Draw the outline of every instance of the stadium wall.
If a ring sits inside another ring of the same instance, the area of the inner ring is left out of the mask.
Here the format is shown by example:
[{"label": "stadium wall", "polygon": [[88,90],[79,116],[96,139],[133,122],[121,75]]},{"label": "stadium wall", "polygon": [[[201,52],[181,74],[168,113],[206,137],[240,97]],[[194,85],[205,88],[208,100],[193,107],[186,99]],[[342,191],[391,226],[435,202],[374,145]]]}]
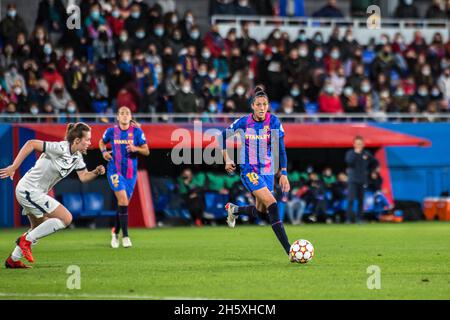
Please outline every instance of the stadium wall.
[{"label": "stadium wall", "polygon": [[386,123],[384,124],[377,124],[378,127],[412,135],[416,135],[428,139],[433,142],[431,147],[386,147],[387,159],[389,165],[394,197],[397,200],[410,200],[422,202],[424,197],[431,196],[438,196],[441,192],[450,191],[450,138],[450,124],[444,123],[428,124],[430,123],[407,124]]},{"label": "stadium wall", "polygon": [[[13,208],[13,182],[9,179],[0,180],[0,227],[10,227],[14,225]],[[1,148],[0,157],[0,168],[3,168],[7,166],[12,163],[13,149],[12,151],[13,146],[11,142],[13,138],[12,135],[12,125],[0,125],[0,144]]]}]

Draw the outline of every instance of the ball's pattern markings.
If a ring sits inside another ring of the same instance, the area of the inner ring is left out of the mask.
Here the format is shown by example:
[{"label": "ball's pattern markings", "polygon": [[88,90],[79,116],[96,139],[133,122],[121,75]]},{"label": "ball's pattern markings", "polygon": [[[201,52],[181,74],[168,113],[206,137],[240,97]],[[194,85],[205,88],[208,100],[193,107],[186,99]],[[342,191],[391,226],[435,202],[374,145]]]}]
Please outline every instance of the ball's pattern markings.
[{"label": "ball's pattern markings", "polygon": [[312,244],[308,241],[303,239],[299,240],[296,240],[292,245],[290,249],[290,256],[294,258],[295,262],[299,263],[304,264],[310,261],[314,256],[314,248]]}]

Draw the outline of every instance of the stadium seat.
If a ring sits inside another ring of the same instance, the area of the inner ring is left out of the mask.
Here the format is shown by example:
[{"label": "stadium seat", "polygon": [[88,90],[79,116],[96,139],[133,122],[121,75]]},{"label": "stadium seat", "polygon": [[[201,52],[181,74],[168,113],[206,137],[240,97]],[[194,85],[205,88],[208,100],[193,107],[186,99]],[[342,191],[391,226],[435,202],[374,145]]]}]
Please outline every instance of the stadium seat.
[{"label": "stadium seat", "polygon": [[313,114],[317,114],[319,108],[317,103],[307,103],[305,106],[305,110],[306,114],[312,115]]},{"label": "stadium seat", "polygon": [[83,200],[81,194],[77,193],[66,193],[62,195],[62,203],[67,209],[67,210],[71,212],[74,218],[78,217],[83,211]]},{"label": "stadium seat", "polygon": [[280,102],[276,101],[271,101],[270,104],[270,106],[273,112],[275,112],[279,109],[281,105]]},{"label": "stadium seat", "polygon": [[82,214],[80,215],[83,216],[95,216],[100,215],[104,207],[104,200],[103,196],[99,193],[84,193],[83,196],[84,209]]},{"label": "stadium seat", "polygon": [[208,213],[212,214],[215,218],[216,219],[224,219],[227,215],[227,214],[224,208],[225,205],[228,201],[228,195],[218,194],[220,193],[214,192],[206,192],[205,195],[205,211]]}]

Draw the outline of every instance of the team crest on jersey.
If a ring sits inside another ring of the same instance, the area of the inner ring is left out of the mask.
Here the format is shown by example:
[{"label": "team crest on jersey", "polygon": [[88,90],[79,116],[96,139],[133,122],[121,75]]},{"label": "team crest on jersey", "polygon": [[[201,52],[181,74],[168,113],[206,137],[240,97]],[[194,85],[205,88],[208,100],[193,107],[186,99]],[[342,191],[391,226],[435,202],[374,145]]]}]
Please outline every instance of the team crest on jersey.
[{"label": "team crest on jersey", "polygon": [[269,125],[265,125],[263,129],[264,133],[265,132],[269,131]]}]

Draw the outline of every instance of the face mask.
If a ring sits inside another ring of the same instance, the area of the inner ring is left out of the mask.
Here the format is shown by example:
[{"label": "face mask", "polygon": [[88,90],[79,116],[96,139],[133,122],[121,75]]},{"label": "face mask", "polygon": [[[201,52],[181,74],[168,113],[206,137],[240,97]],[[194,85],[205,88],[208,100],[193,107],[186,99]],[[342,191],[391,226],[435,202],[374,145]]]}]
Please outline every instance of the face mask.
[{"label": "face mask", "polygon": [[284,111],[286,114],[290,114],[293,113],[294,109],[293,111],[293,108],[285,108]]},{"label": "face mask", "polygon": [[308,54],[308,50],[306,49],[300,49],[299,51],[299,55],[302,57],[306,57]]},{"label": "face mask", "polygon": [[338,51],[334,51],[331,53],[331,57],[336,60],[339,59],[340,55]]},{"label": "face mask", "polygon": [[244,7],[248,5],[248,1],[239,1],[239,5]]},{"label": "face mask", "polygon": [[183,92],[187,94],[188,93],[189,93],[191,89],[190,86],[183,86],[182,89]]},{"label": "face mask", "polygon": [[348,97],[350,97],[353,93],[353,89],[350,87],[348,87],[344,89],[344,95]]},{"label": "face mask", "polygon": [[159,37],[161,37],[163,35],[164,31],[164,29],[162,28],[156,28],[155,30],[155,34]]},{"label": "face mask", "polygon": [[131,13],[132,18],[137,19],[140,17],[140,12],[135,12],[137,11]]},{"label": "face mask", "polygon": [[131,56],[125,55],[127,56],[123,56],[122,59],[123,61],[128,62],[131,60]]},{"label": "face mask", "polygon": [[160,66],[154,68],[155,73],[156,73],[158,74],[162,72],[162,67]]},{"label": "face mask", "polygon": [[300,90],[298,89],[292,89],[290,92],[291,96],[296,97],[300,94]]},{"label": "face mask", "polygon": [[395,94],[395,95],[400,97],[404,96],[404,92],[403,89],[398,89]]},{"label": "face mask", "polygon": [[413,1],[414,0],[405,0],[405,4],[409,6],[412,5]]},{"label": "face mask", "polygon": [[216,112],[217,109],[216,105],[212,104],[211,103],[208,107],[208,111],[212,113]]},{"label": "face mask", "polygon": [[301,34],[298,36],[298,40],[302,42],[305,42],[306,40],[306,35],[305,34]]},{"label": "face mask", "polygon": [[192,31],[190,35],[192,39],[198,39],[200,35],[199,32],[195,31]]},{"label": "face mask", "polygon": [[115,18],[119,18],[120,14],[120,11],[116,10],[112,11],[112,16]]},{"label": "face mask", "polygon": [[280,39],[281,38],[281,34],[279,32],[275,32],[277,33],[274,33],[274,38],[276,39]]},{"label": "face mask", "polygon": [[48,46],[45,46],[44,48],[44,52],[46,55],[50,55],[52,52],[52,48]]},{"label": "face mask", "polygon": [[176,40],[180,40],[181,38],[181,34],[177,33],[174,33],[174,39]]},{"label": "face mask", "polygon": [[36,36],[37,39],[43,39],[44,38],[44,34],[42,33],[37,33]]},{"label": "face mask", "polygon": [[434,97],[438,97],[440,95],[440,91],[436,89],[433,89],[432,92],[432,96]]},{"label": "face mask", "polygon": [[314,55],[316,59],[322,59],[323,55],[323,52],[321,51],[316,51],[315,50]]},{"label": "face mask", "polygon": [[201,70],[198,72],[199,76],[205,77],[203,76],[207,75],[207,72],[203,70],[204,71]]},{"label": "face mask", "polygon": [[136,36],[138,39],[143,39],[145,36],[145,32],[138,32],[137,31]]},{"label": "face mask", "polygon": [[381,42],[382,45],[386,45],[388,42],[389,41],[385,38],[381,38],[380,42]]},{"label": "face mask", "polygon": [[423,75],[428,76],[429,76],[431,72],[430,69],[423,69],[422,72]]},{"label": "face mask", "polygon": [[213,81],[216,77],[216,74],[214,73],[210,73],[209,76]]},{"label": "face mask", "polygon": [[321,43],[322,43],[322,37],[320,36],[315,36],[314,39],[316,42]]},{"label": "face mask", "polygon": [[8,14],[11,18],[15,18],[17,14],[16,10],[10,10],[9,9]]},{"label": "face mask", "polygon": [[20,87],[16,87],[14,90],[14,92],[16,95],[20,95],[22,93],[22,89]]},{"label": "face mask", "polygon": [[127,41],[128,37],[127,35],[120,35],[120,40],[123,42]]},{"label": "face mask", "polygon": [[37,115],[39,113],[39,109],[37,107],[34,107],[30,108],[30,113],[33,115]]},{"label": "face mask", "polygon": [[243,87],[239,87],[236,89],[236,93],[240,96],[241,96],[245,93],[245,89]]},{"label": "face mask", "polygon": [[204,51],[203,53],[202,51],[202,57],[206,59],[209,59],[211,55],[212,54],[208,51]]},{"label": "face mask", "polygon": [[367,93],[369,92],[371,88],[370,87],[369,85],[363,85],[361,88],[362,92]]},{"label": "face mask", "polygon": [[98,11],[93,11],[91,12],[91,16],[94,20],[98,20],[100,16],[100,12]]},{"label": "face mask", "polygon": [[178,22],[178,18],[176,16],[172,16],[171,21],[172,24],[176,24]]},{"label": "face mask", "polygon": [[67,111],[70,113],[74,113],[76,111],[76,107],[72,105],[71,105],[67,107]]},{"label": "face mask", "polygon": [[354,37],[349,35],[349,36],[346,37],[346,39],[348,42],[352,42],[354,39]]},{"label": "face mask", "polygon": [[186,22],[190,23],[191,25],[194,21],[194,20],[193,16],[189,16],[191,15],[188,16],[185,18]]},{"label": "face mask", "polygon": [[73,51],[67,51],[65,54],[66,59],[70,60],[72,59],[74,54]]},{"label": "face mask", "polygon": [[325,90],[327,94],[328,93],[330,95],[332,95],[334,92],[334,88],[331,86],[326,86]]},{"label": "face mask", "polygon": [[419,90],[418,93],[420,96],[424,97],[428,95],[428,91],[426,90]]}]

